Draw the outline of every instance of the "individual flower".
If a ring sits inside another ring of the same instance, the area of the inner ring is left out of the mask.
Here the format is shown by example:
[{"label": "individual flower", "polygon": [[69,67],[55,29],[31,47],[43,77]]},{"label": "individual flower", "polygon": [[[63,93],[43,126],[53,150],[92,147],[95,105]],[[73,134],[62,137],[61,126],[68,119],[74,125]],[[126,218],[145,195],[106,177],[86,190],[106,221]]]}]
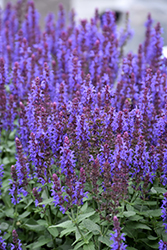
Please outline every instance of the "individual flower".
[{"label": "individual flower", "polygon": [[163,242],[161,239],[159,242],[159,250],[167,250],[167,242]]}]

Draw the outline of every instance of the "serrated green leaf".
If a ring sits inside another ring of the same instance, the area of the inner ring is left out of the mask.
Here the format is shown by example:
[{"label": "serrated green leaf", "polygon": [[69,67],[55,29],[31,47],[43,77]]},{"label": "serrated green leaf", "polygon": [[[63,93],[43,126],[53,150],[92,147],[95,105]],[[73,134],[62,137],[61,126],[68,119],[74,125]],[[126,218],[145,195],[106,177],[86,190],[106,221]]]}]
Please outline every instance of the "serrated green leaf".
[{"label": "serrated green leaf", "polygon": [[136,212],[134,211],[126,211],[122,213],[124,214],[123,215],[128,218],[129,217],[136,215]]},{"label": "serrated green leaf", "polygon": [[89,219],[85,219],[82,223],[82,224],[87,230],[91,232],[95,235],[102,234],[101,231],[100,226],[95,223]]},{"label": "serrated green leaf", "polygon": [[94,246],[93,242],[88,242],[90,243],[83,246],[83,250],[95,250],[95,246]]},{"label": "serrated green leaf", "polygon": [[57,228],[49,228],[47,229],[52,236],[57,237],[59,234],[59,232]]},{"label": "serrated green leaf", "polygon": [[90,217],[95,214],[95,211],[91,211],[93,212],[90,212],[82,214],[79,215],[77,221],[78,223],[89,217]]},{"label": "serrated green leaf", "polygon": [[98,236],[98,241],[99,241],[104,244],[108,246],[109,247],[111,247],[112,241],[111,242],[110,237],[104,236],[100,236],[99,238]]}]

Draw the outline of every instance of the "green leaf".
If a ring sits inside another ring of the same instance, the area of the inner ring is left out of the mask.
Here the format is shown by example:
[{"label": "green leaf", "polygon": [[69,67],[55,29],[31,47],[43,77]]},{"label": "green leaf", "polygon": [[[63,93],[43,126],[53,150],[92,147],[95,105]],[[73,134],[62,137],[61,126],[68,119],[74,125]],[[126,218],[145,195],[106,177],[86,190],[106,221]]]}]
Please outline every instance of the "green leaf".
[{"label": "green leaf", "polygon": [[95,246],[94,246],[93,242],[88,242],[90,243],[83,246],[83,250],[95,250]]},{"label": "green leaf", "polygon": [[57,237],[59,234],[59,232],[57,228],[49,228],[47,229],[52,236]]},{"label": "green leaf", "polygon": [[11,237],[11,234],[9,233],[5,233],[3,237],[6,241],[7,240]]},{"label": "green leaf", "polygon": [[157,241],[156,242],[150,241],[147,239],[141,239],[141,241],[142,241],[148,246],[152,248],[150,249],[159,249],[159,245]]},{"label": "green leaf", "polygon": [[6,165],[10,164],[10,161],[8,157],[4,157],[2,160],[2,162],[5,166]]},{"label": "green leaf", "polygon": [[111,247],[112,241],[111,243],[110,237],[104,236],[100,236],[99,238],[98,236],[98,241],[99,241],[104,244],[108,246],[109,247]]},{"label": "green leaf", "polygon": [[28,224],[27,223],[23,225],[24,227],[28,229],[36,232],[43,231],[44,229],[44,227],[40,225],[36,224],[38,225],[34,225]]},{"label": "green leaf", "polygon": [[156,206],[157,205],[157,201],[143,201],[144,204],[150,206]]},{"label": "green leaf", "polygon": [[95,214],[95,211],[93,211],[91,212],[85,213],[78,216],[77,222],[80,222],[89,217],[90,217]]},{"label": "green leaf", "polygon": [[136,215],[136,212],[132,211],[127,211],[123,212],[123,215],[128,218],[129,217]]},{"label": "green leaf", "polygon": [[80,238],[81,240],[81,235],[77,227],[76,229],[75,236],[76,239],[75,244]]},{"label": "green leaf", "polygon": [[0,225],[0,230],[5,231],[8,229],[9,225],[8,223],[2,222]]},{"label": "green leaf", "polygon": [[161,234],[162,236],[163,241],[167,242],[167,234],[165,229],[163,227],[163,230]]},{"label": "green leaf", "polygon": [[130,250],[139,250],[133,247],[128,247],[125,249]]},{"label": "green leaf", "polygon": [[71,220],[67,220],[67,221],[61,223],[57,225],[53,225],[48,228],[52,228],[59,227],[65,228],[68,228],[72,226],[73,226],[73,224]]},{"label": "green leaf", "polygon": [[45,226],[43,227],[48,227],[48,224],[46,220],[39,219],[38,221],[37,219],[37,223],[40,225]]},{"label": "green leaf", "polygon": [[154,189],[157,193],[162,194],[163,194],[167,192],[167,189],[166,189],[162,187],[154,187]]},{"label": "green leaf", "polygon": [[159,238],[151,235],[150,235],[147,237],[149,240],[157,240]]},{"label": "green leaf", "polygon": [[24,219],[25,218],[30,214],[32,213],[28,211],[25,211],[23,214],[19,215],[19,219]]},{"label": "green leaf", "polygon": [[127,203],[126,208],[128,211],[134,211],[134,207],[128,204]]},{"label": "green leaf", "polygon": [[52,198],[51,198],[44,200],[44,201],[39,203],[39,205],[47,205],[53,203],[54,199]]},{"label": "green leaf", "polygon": [[48,243],[51,241],[52,241],[52,239],[47,237],[47,238],[43,236],[39,238],[38,238],[37,242],[31,244],[27,246],[28,248],[35,249],[47,244]]},{"label": "green leaf", "polygon": [[101,227],[89,219],[85,219],[82,223],[82,224],[87,230],[91,232],[95,235],[102,234],[100,228]]},{"label": "green leaf", "polygon": [[26,209],[34,202],[32,198],[24,208],[25,209]]},{"label": "green leaf", "polygon": [[138,221],[142,219],[143,219],[143,217],[138,215],[133,215],[135,216],[131,216],[129,219],[132,221]]},{"label": "green leaf", "polygon": [[76,227],[72,226],[72,227],[67,228],[62,231],[61,230],[60,237],[60,238],[64,236],[65,235],[66,236],[73,232],[74,234],[76,230]]},{"label": "green leaf", "polygon": [[8,209],[6,209],[5,212],[6,216],[12,218],[14,218],[14,209],[12,208]]},{"label": "green leaf", "polygon": [[2,212],[0,212],[0,218],[3,218],[5,214]]},{"label": "green leaf", "polygon": [[74,246],[74,250],[77,250],[78,249],[85,244],[82,240],[81,242],[77,243],[75,247]]},{"label": "green leaf", "polygon": [[150,230],[151,232],[152,229],[146,225],[141,223],[138,223],[134,224],[132,228],[135,229],[143,229]]},{"label": "green leaf", "polygon": [[28,223],[23,224],[23,228],[24,227],[30,230],[37,232],[44,231],[45,229],[45,227],[41,225],[38,224],[35,220],[31,219],[30,219],[26,222]]},{"label": "green leaf", "polygon": [[9,148],[15,146],[15,141],[8,141],[7,144]]},{"label": "green leaf", "polygon": [[82,206],[80,210],[81,212],[85,212],[86,211],[88,206],[88,202],[85,202],[83,206]]},{"label": "green leaf", "polygon": [[157,192],[153,186],[150,191],[154,194],[158,193]]},{"label": "green leaf", "polygon": [[146,217],[160,217],[162,213],[161,209],[156,209],[152,210],[149,210],[139,213],[145,216]]},{"label": "green leaf", "polygon": [[15,139],[16,129],[14,130],[11,132],[10,132],[9,136],[9,140],[13,141]]}]

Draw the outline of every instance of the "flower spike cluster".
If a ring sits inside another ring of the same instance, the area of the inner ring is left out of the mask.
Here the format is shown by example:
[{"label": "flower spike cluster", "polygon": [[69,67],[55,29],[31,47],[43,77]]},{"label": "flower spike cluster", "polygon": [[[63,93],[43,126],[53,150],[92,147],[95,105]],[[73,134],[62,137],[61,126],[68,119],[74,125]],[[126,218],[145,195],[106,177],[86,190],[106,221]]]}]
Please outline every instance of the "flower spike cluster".
[{"label": "flower spike cluster", "polygon": [[[134,191],[141,190],[142,198],[146,197],[145,189],[157,179],[164,187],[167,183],[167,59],[163,57],[162,52],[163,41],[161,35],[162,31],[159,23],[154,25],[150,13],[147,18],[145,40],[139,46],[138,53],[124,53],[124,46],[132,34],[129,23],[129,16],[127,12],[125,28],[119,32],[116,27],[114,13],[108,10],[101,19],[97,10],[91,20],[81,20],[79,23],[75,22],[75,12],[71,11],[69,23],[67,22],[64,7],[60,5],[57,21],[51,13],[46,19],[45,29],[42,31],[39,26],[39,16],[32,1],[19,1],[21,5],[8,4],[0,17],[0,131],[16,131],[16,164],[11,166],[11,176],[9,193],[13,204],[17,204],[28,195],[33,195],[36,206],[45,207],[42,204],[45,191],[52,196],[55,207],[59,208],[63,213],[75,206],[81,206],[88,191],[92,196],[102,220],[112,221],[114,215],[118,214],[118,208],[123,200],[128,199],[128,186],[132,182]],[[117,217],[114,217],[113,249],[125,249],[124,240]],[[166,195],[165,193],[162,208],[162,217],[166,229]],[[14,243],[19,250],[19,243],[15,230],[13,233]],[[4,170],[0,165],[0,188]],[[23,6],[24,10],[22,14],[20,10]]]}]

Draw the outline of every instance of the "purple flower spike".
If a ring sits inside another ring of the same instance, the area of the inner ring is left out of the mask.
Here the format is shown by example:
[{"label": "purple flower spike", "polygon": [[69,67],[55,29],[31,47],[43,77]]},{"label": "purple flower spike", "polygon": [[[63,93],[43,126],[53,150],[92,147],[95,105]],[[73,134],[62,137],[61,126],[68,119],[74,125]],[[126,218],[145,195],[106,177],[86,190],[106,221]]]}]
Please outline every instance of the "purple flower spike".
[{"label": "purple flower spike", "polygon": [[11,244],[11,250],[22,250],[22,247],[20,246],[22,246],[21,242],[18,238],[18,234],[17,234],[16,230],[14,230],[12,231],[13,243],[15,244]]},{"label": "purple flower spike", "polygon": [[11,167],[11,175],[13,180],[10,180],[11,188],[9,190],[9,194],[12,196],[11,201],[14,205],[18,204],[20,200],[21,199],[20,194],[22,191],[23,190],[19,187],[19,183],[18,174],[16,170],[16,168],[13,164]]},{"label": "purple flower spike", "polygon": [[111,239],[113,242],[111,246],[111,249],[116,250],[126,250],[127,245],[124,244],[125,239],[124,234],[121,234],[121,231],[120,224],[117,217],[115,216],[114,216],[113,220],[114,228],[114,232],[116,233],[112,234],[111,235],[110,241]]},{"label": "purple flower spike", "polygon": [[[32,192],[35,198],[35,205],[37,208],[38,204],[38,203],[42,202],[42,199],[36,188],[33,188]],[[41,205],[38,206],[43,207]],[[44,205],[43,204],[43,206],[44,206]]]},{"label": "purple flower spike", "polygon": [[55,173],[54,173],[52,177],[53,177],[53,184],[51,192],[52,190],[52,194],[54,201],[55,206],[59,205],[57,206],[59,206],[61,211],[64,213],[65,213],[65,209],[63,205],[64,204],[64,200],[62,194],[62,189],[59,178],[58,177]]}]

